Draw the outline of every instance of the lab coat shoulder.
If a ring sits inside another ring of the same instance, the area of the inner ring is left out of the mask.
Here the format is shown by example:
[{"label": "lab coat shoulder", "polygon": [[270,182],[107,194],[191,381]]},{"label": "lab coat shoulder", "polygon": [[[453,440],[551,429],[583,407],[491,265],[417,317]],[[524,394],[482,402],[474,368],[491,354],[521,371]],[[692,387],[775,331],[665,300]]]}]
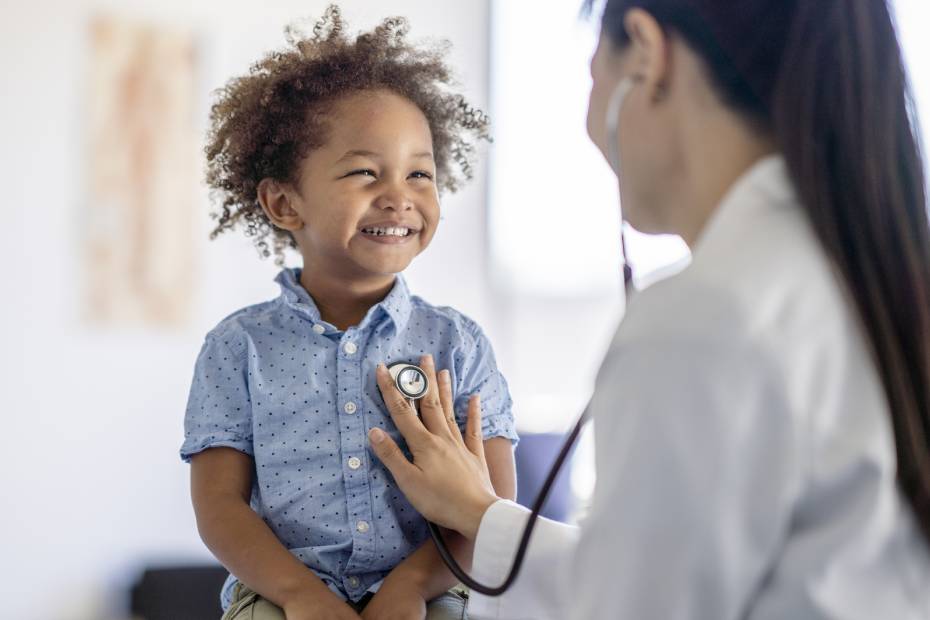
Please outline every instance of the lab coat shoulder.
[{"label": "lab coat shoulder", "polygon": [[885,477],[895,475],[894,441],[886,399],[868,340],[849,290],[817,236],[806,213],[786,184],[767,186],[771,179],[759,179],[752,193],[740,205],[723,205],[724,216],[712,222],[688,272],[656,293],[693,297],[695,311],[683,313],[678,330],[700,331],[710,324],[709,336],[757,351],[767,360],[763,370],[778,378],[781,398],[805,445],[800,455],[809,484],[822,476],[837,477],[839,468],[880,467]]},{"label": "lab coat shoulder", "polygon": [[[626,600],[622,611],[644,617],[736,617],[750,604],[753,618],[798,616],[881,617],[883,609],[911,609],[928,599],[915,584],[930,575],[925,552],[910,511],[897,488],[894,438],[883,389],[853,301],[814,233],[800,204],[766,192],[764,178],[736,204],[723,204],[724,217],[712,222],[688,270],[646,291],[632,302],[601,372],[597,413],[598,492],[591,531],[614,528],[609,548],[582,535],[579,557],[602,551],[610,557],[637,557],[639,561],[619,564],[617,590]],[[656,597],[636,572],[662,574],[672,596]],[[620,519],[610,514],[622,505]]]},{"label": "lab coat shoulder", "polygon": [[[771,331],[776,321],[803,316],[809,309],[792,307],[797,301],[793,271],[773,258],[760,239],[754,250],[715,252],[728,243],[755,243],[740,225],[741,237],[730,240],[726,230],[709,230],[714,237],[708,253],[697,252],[689,269],[642,292],[633,300],[599,373],[594,404],[598,480],[594,499],[576,555],[576,573],[595,556],[611,569],[616,614],[632,617],[737,617],[765,580],[790,531],[794,506],[803,489],[809,442],[806,413],[792,402],[782,340]],[[755,213],[775,236],[795,236],[799,229],[794,212]],[[587,582],[579,584],[577,600],[586,602],[574,617],[597,617],[603,601]],[[762,311],[754,294],[769,296]],[[760,277],[781,291],[758,285]]]},{"label": "lab coat shoulder", "polygon": [[[633,303],[600,372],[593,404],[598,479],[592,504],[575,557],[575,573],[583,573],[583,563],[593,563],[610,572],[610,599],[604,600],[591,580],[576,584],[578,608],[572,618],[613,617],[733,618],[761,583],[788,530],[792,505],[802,477],[796,465],[801,434],[784,398],[782,378],[769,350],[747,332],[748,318],[726,290],[708,295],[705,283],[683,275],[643,292]],[[677,304],[676,322],[664,319],[670,304]]]},{"label": "lab coat shoulder", "polygon": [[[818,239],[802,207],[784,183],[770,185],[771,179],[759,178],[750,191],[739,192],[741,200],[723,204],[695,250],[692,264],[683,272],[650,288],[632,303],[613,345],[633,349],[639,341],[648,347],[667,346],[695,356],[714,356],[717,361],[706,367],[707,372],[725,362],[729,354],[743,356],[747,365],[777,381],[785,412],[808,438],[831,438],[829,431],[849,422],[850,409],[835,405],[838,398],[860,403],[856,410],[868,419],[873,432],[888,419],[883,393],[855,307],[843,282]],[[812,436],[811,427],[824,431]]]}]

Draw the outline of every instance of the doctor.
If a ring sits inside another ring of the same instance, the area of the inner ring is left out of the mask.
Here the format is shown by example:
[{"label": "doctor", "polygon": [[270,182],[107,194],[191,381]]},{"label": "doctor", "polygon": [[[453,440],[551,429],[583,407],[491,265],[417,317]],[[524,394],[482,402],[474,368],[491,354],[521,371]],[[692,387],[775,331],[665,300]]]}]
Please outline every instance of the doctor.
[{"label": "doctor", "polygon": [[[593,59],[588,132],[616,168],[626,220],[642,232],[680,234],[691,247],[694,261],[686,270],[633,298],[599,373],[591,408],[596,426],[597,486],[589,516],[579,529],[541,520],[533,536],[524,566],[513,588],[497,599],[473,594],[469,612],[472,618],[589,619],[930,619],[930,246],[924,182],[899,48],[884,0],[607,0],[599,45]],[[506,575],[529,511],[493,495],[481,450],[479,408],[473,403],[464,440],[453,422],[445,372],[423,403],[421,422],[381,372],[381,392],[414,457],[411,463],[389,437],[373,429],[370,444],[408,498],[427,518],[476,542],[471,572],[480,582],[497,585]]]}]

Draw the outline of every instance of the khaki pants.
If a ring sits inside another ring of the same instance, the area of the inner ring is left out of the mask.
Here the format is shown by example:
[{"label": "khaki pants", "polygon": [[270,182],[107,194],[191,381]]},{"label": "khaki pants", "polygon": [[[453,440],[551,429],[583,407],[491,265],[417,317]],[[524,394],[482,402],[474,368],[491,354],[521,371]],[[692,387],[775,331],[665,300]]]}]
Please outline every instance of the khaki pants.
[{"label": "khaki pants", "polygon": [[[232,602],[221,620],[286,620],[283,610],[260,596],[239,582],[235,589]],[[462,587],[456,587],[430,601],[427,605],[426,620],[467,620],[467,593]],[[350,602],[347,603],[360,613],[371,598],[370,593],[356,603]]]}]

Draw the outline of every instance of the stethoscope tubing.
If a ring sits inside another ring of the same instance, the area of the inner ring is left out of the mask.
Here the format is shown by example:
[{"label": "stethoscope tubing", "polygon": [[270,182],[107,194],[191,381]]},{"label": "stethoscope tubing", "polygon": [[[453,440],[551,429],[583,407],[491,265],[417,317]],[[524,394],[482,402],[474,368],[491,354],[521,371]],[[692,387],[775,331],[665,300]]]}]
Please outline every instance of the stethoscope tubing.
[{"label": "stethoscope tubing", "polygon": [[508,590],[519,575],[535,526],[548,499],[557,477],[578,439],[583,428],[589,417],[590,402],[577,421],[573,429],[564,442],[531,508],[531,513],[522,533],[511,568],[506,578],[500,585],[494,586],[480,583],[467,574],[450,552],[443,538],[439,526],[427,520],[428,528],[441,557],[455,577],[464,585],[472,590],[488,596],[499,596]]}]

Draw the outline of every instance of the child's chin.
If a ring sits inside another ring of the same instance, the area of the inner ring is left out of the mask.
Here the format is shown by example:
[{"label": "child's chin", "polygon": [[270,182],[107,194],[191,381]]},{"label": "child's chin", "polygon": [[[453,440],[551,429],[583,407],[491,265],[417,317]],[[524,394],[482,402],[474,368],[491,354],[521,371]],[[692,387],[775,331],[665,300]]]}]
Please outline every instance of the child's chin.
[{"label": "child's chin", "polygon": [[411,264],[412,258],[401,259],[385,261],[371,262],[364,265],[365,269],[373,274],[388,276],[402,272]]}]

